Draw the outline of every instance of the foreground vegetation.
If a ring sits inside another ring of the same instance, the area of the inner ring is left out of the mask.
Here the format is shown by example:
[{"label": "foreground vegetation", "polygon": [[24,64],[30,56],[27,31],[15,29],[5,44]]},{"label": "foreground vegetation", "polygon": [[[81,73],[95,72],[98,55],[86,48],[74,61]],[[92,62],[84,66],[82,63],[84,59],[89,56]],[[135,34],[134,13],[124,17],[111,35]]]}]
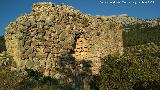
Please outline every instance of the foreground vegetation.
[{"label": "foreground vegetation", "polygon": [[[126,48],[126,51],[124,55],[118,58],[119,57],[113,57],[109,56],[105,58],[104,59],[105,62],[101,69],[101,74],[98,81],[98,84],[101,90],[160,90],[160,51],[157,49],[160,49],[159,47],[152,43],[153,44],[134,46],[135,47]],[[151,48],[149,49],[147,51],[147,48]]]}]

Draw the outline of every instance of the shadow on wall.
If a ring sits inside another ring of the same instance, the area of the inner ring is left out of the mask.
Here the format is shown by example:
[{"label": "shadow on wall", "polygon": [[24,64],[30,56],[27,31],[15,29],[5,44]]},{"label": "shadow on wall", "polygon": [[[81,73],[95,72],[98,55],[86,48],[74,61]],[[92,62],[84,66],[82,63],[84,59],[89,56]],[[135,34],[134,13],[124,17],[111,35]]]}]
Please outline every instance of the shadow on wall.
[{"label": "shadow on wall", "polygon": [[80,61],[76,61],[74,57],[73,58],[71,54],[64,54],[60,59],[57,64],[58,64],[56,70],[58,74],[59,72],[60,78],[58,78],[44,77],[43,74],[37,71],[33,71],[32,69],[26,69],[26,70],[28,73],[28,78],[24,80],[17,85],[18,86],[18,90],[28,90],[32,89],[37,90],[85,90],[89,90],[93,87],[90,87],[93,82],[93,77],[91,72],[91,68],[92,62],[90,61],[84,60]]},{"label": "shadow on wall", "polygon": [[4,36],[0,36],[0,53],[4,51],[6,51],[5,41]]}]

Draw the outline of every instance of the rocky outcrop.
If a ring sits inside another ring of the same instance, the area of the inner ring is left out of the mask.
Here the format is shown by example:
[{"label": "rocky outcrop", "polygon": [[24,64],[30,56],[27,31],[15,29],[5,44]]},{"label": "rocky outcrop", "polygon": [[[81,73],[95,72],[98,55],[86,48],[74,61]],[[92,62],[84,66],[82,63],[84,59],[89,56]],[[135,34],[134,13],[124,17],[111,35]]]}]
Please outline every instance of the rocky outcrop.
[{"label": "rocky outcrop", "polygon": [[[33,4],[32,12],[28,14],[22,16],[16,19],[16,21],[9,24],[6,29],[5,36],[7,52],[12,56],[17,65],[17,69],[32,69],[37,70],[41,72],[46,76],[57,77],[57,68],[59,68],[59,61],[62,61],[62,59],[67,59],[69,63],[73,58],[76,62],[84,61],[92,61],[92,66],[91,71],[93,75],[98,74],[101,63],[100,59],[110,54],[113,55],[122,55],[123,51],[122,31],[123,29],[122,25],[118,23],[112,19],[107,17],[95,16],[83,15],[80,11],[72,9],[73,7],[62,5],[56,5],[52,3],[42,3],[37,3]],[[69,54],[70,58],[63,58],[64,56]],[[80,65],[82,67],[84,66]]]}]

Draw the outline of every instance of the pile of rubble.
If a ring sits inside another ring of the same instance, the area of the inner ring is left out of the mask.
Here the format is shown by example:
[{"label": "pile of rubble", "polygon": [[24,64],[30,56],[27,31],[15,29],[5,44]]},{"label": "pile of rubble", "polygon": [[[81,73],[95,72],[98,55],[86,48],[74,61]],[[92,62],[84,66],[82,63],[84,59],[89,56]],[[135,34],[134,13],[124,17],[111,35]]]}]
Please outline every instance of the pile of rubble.
[{"label": "pile of rubble", "polygon": [[6,29],[5,36],[7,52],[12,56],[14,60],[17,64],[17,69],[30,69],[37,70],[45,74],[44,75],[53,77],[57,74],[56,67],[58,67],[58,63],[62,58],[66,54],[70,54],[76,61],[80,61],[84,60],[92,62],[92,66],[91,70],[93,75],[98,73],[99,69],[101,65],[101,58],[102,58],[110,54],[113,55],[122,55],[123,51],[122,31],[123,29],[122,25],[118,23],[110,18],[98,16],[91,16],[82,14],[80,11],[72,9],[73,7],[62,5],[56,5],[52,3],[44,3],[41,2],[33,4],[33,8],[31,13],[24,15],[20,17],[14,22],[8,25]]}]

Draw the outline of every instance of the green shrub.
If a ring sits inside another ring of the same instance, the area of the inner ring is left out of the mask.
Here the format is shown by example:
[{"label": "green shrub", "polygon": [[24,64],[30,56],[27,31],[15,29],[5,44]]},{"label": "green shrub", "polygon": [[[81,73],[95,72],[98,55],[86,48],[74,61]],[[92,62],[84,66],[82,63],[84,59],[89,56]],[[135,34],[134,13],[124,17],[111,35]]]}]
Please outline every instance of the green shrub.
[{"label": "green shrub", "polygon": [[160,57],[159,59],[156,55],[154,56],[146,53],[142,53],[144,54],[139,56],[133,55],[128,56],[127,54],[119,58],[109,56],[103,59],[104,60],[104,64],[101,69],[100,74],[100,78],[98,83],[100,88],[100,90],[149,90],[160,90]]}]

